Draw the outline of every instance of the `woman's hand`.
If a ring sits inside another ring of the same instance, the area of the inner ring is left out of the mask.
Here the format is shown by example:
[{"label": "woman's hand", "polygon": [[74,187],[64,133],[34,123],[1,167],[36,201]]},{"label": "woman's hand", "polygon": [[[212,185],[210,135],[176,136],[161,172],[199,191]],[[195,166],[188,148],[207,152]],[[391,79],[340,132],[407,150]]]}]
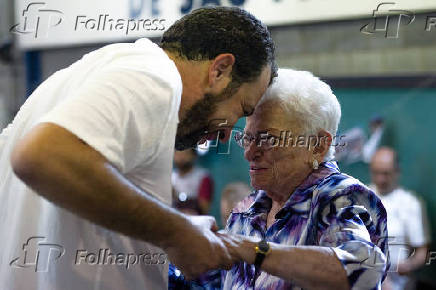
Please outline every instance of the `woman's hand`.
[{"label": "woman's hand", "polygon": [[254,264],[256,254],[255,249],[256,245],[261,239],[253,237],[238,235],[234,235],[228,234],[222,231],[217,232],[217,234],[221,239],[227,248],[231,256],[237,259],[237,260],[244,261],[249,264]]}]

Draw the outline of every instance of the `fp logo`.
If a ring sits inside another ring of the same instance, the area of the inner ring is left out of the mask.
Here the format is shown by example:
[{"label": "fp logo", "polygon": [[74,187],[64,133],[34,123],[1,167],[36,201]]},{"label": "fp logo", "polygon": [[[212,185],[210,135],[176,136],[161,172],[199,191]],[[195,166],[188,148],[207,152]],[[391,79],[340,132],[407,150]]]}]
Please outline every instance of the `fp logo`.
[{"label": "fp logo", "polygon": [[33,34],[33,38],[43,37],[47,37],[49,28],[54,27],[58,25],[62,22],[62,17],[63,13],[61,11],[50,9],[42,9],[46,6],[44,2],[32,2],[23,10],[22,14],[22,18],[20,22],[11,27],[10,32],[20,34]]},{"label": "fp logo", "polygon": [[405,10],[391,9],[386,9],[387,6],[396,4],[393,2],[386,2],[378,5],[376,10],[373,11],[373,21],[363,26],[360,31],[365,34],[372,34],[378,32],[384,32],[386,38],[398,38],[401,23],[402,19],[406,19],[405,25],[409,25],[414,21],[415,17],[414,13],[410,11]]},{"label": "fp logo", "polygon": [[53,262],[61,258],[65,254],[65,249],[61,246],[57,244],[49,243],[45,241],[46,237],[37,236],[35,237],[31,237],[23,244],[22,251],[23,249],[22,255],[14,259],[10,262],[10,266],[16,268],[34,268],[35,272],[48,272],[50,262]]}]

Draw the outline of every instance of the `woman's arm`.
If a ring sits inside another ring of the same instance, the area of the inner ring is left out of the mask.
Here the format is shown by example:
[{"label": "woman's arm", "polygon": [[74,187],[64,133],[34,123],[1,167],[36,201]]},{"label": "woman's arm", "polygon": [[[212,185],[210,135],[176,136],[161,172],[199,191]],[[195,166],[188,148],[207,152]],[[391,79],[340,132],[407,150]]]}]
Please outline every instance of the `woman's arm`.
[{"label": "woman's arm", "polygon": [[[345,270],[332,249],[328,247],[314,246],[290,246],[273,243],[269,243],[272,251],[266,257],[261,266],[261,270],[273,275],[292,282],[305,289],[333,289],[337,290],[344,289],[350,289]],[[257,244],[256,240],[250,237],[232,236],[231,238],[233,242],[239,243],[238,252],[240,258],[250,264],[254,264],[256,254],[254,249]]]},{"label": "woman's arm", "polygon": [[[386,255],[387,251],[386,240],[388,236],[386,229],[386,216],[381,204],[359,191],[353,192],[357,188],[353,188],[348,192],[342,192],[342,195],[326,202],[324,206],[320,206],[317,222],[317,235],[316,246],[299,246],[270,243],[271,252],[265,259],[260,270],[289,281],[301,287],[311,289],[379,289],[387,267]],[[233,256],[237,255],[249,264],[253,264],[255,257],[255,247],[258,240],[252,237],[242,236],[227,236],[222,238],[227,243],[237,243],[236,253],[230,252]],[[376,212],[372,219],[370,213]]]},{"label": "woman's arm", "polygon": [[296,284],[305,289],[350,289],[348,282],[346,273],[340,262],[331,248],[316,246],[301,246],[295,247],[276,244],[272,243],[271,246],[272,251],[265,259],[261,267],[261,269],[275,276],[279,276],[286,280],[291,280]]}]

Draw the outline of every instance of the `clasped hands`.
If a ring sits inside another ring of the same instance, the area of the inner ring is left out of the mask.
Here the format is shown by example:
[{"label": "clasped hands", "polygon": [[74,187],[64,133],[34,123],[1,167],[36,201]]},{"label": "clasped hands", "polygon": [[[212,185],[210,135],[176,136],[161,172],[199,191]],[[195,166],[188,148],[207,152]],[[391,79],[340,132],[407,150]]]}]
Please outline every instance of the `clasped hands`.
[{"label": "clasped hands", "polygon": [[244,261],[253,265],[256,253],[254,249],[256,245],[260,240],[259,238],[249,237],[238,235],[232,235],[218,230],[215,219],[211,216],[189,216],[188,218],[192,226],[184,233],[179,233],[176,245],[166,249],[170,261],[180,269],[187,279],[193,279],[206,272],[213,269],[230,269],[236,262]]}]

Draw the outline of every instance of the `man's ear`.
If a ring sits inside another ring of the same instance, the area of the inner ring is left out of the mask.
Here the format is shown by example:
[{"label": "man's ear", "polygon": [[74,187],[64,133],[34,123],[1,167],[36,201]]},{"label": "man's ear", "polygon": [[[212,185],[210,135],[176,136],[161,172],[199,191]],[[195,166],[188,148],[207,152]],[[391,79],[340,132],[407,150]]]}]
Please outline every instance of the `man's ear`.
[{"label": "man's ear", "polygon": [[332,143],[333,139],[332,135],[327,131],[325,130],[319,130],[317,138],[316,143],[313,150],[313,154],[318,157],[322,161],[328,152]]},{"label": "man's ear", "polygon": [[218,84],[224,81],[223,80],[227,79],[231,80],[231,75],[235,61],[234,55],[229,53],[220,54],[213,59],[209,68],[209,87],[221,86]]}]

